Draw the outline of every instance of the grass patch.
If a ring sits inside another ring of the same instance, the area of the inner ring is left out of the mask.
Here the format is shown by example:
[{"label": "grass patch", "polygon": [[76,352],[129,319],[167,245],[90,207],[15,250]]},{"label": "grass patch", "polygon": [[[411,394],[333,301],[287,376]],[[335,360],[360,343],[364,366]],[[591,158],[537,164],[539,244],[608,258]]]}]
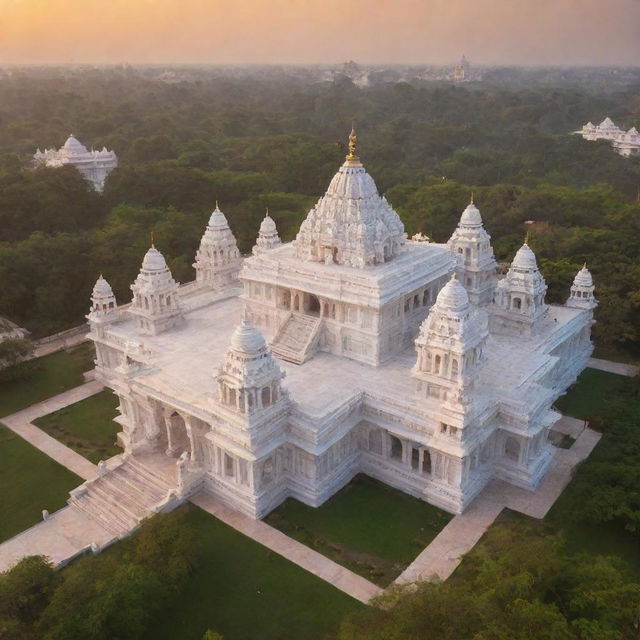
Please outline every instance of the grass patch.
[{"label": "grass patch", "polygon": [[619,389],[625,384],[627,377],[587,367],[580,375],[576,383],[570,387],[567,393],[558,399],[555,406],[563,413],[578,419],[589,420],[598,412],[608,395]]},{"label": "grass patch", "polygon": [[64,506],[70,490],[84,481],[15,434],[0,423],[0,543],[40,521],[42,508],[52,512]]},{"label": "grass patch", "polygon": [[[320,640],[335,629],[346,613],[364,607],[360,603],[313,575],[234,530],[201,509],[189,505],[188,520],[195,529],[199,553],[197,567],[180,595],[176,597],[163,615],[158,616],[146,635],[149,640],[174,640],[178,638],[189,640],[200,640],[208,629],[217,631],[227,640],[286,640],[296,638],[307,640]],[[120,545],[116,545],[110,551],[117,552]]]},{"label": "grass patch", "polygon": [[34,420],[34,424],[44,430],[50,435],[82,455],[94,463],[120,453],[121,449],[114,444],[120,426],[113,421],[119,401],[111,391],[105,390],[97,394],[52,413]]},{"label": "grass patch", "polygon": [[309,507],[294,499],[288,499],[266,518],[266,522],[333,560],[381,586],[385,586],[398,576],[433,539],[451,519],[451,515],[427,503],[360,474],[353,481],[318,508]]},{"label": "grass patch", "polygon": [[94,348],[92,343],[83,343],[75,347],[16,365],[17,378],[13,380],[4,382],[0,386],[0,416],[6,416],[53,396],[84,383],[83,373],[93,368]]}]

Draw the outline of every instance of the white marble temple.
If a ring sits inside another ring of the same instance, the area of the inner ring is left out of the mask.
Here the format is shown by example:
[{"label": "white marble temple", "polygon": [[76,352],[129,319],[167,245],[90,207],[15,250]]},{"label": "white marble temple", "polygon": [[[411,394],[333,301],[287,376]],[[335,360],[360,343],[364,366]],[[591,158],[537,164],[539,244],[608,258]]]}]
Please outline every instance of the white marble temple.
[{"label": "white marble temple", "polygon": [[612,146],[617,153],[623,156],[630,156],[640,153],[640,135],[634,126],[626,132],[620,128],[607,116],[598,126],[590,122],[574,133],[582,136],[585,140],[597,140],[602,139],[610,141]]},{"label": "white marble temple", "polygon": [[38,148],[33,157],[34,164],[55,167],[70,165],[76,167],[81,174],[89,181],[95,190],[101,192],[104,188],[106,177],[118,164],[117,157],[114,151],[105,149],[99,150],[92,149],[90,151],[71,134],[60,149],[53,148],[42,151]]},{"label": "white marble temple", "polygon": [[[546,285],[527,243],[518,251],[506,277],[498,279],[489,237],[475,203],[467,206],[447,246],[420,239],[408,241],[399,217],[382,197],[357,156],[353,131],[349,154],[292,243],[280,243],[272,218],[264,218],[254,254],[241,260],[224,216],[216,207],[195,262],[209,274],[178,288],[158,251],[153,249],[145,256],[131,306],[118,307],[105,280],[97,282],[88,319],[96,349],[96,377],[120,396],[120,438],[129,465],[143,456],[165,457],[176,466],[177,486],[166,502],[203,490],[251,517],[262,518],[289,495],[317,507],[360,471],[454,513],[461,513],[492,478],[533,491],[546,473],[552,454],[546,434],[560,416],[552,407],[584,367],[592,351],[590,331],[595,303],[593,282],[585,267],[576,277],[566,306],[548,305],[544,299]],[[81,492],[89,511],[100,505],[90,480]]]}]

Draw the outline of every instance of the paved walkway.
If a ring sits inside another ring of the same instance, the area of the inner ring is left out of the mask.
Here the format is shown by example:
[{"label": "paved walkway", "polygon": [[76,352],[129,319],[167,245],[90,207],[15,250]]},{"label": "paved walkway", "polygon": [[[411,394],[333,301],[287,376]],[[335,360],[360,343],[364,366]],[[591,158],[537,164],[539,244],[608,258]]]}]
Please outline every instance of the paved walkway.
[{"label": "paved walkway", "polygon": [[474,501],[464,513],[453,518],[437,536],[394,582],[401,585],[421,580],[437,579],[446,580],[460,564],[463,555],[471,550],[505,507],[539,519],[544,517],[571,479],[575,466],[586,459],[598,442],[602,435],[583,426],[582,431],[570,449],[558,449],[544,478],[535,492],[524,490],[502,481],[492,481]]},{"label": "paved walkway", "polygon": [[48,519],[37,524],[8,540],[0,545],[0,572],[7,570],[24,557],[30,555],[43,555],[50,558],[54,565],[62,566],[90,547],[93,542],[102,547],[114,537],[105,530],[94,520],[79,510],[71,507],[66,507],[51,515]]},{"label": "paved walkway", "polygon": [[608,372],[631,377],[638,375],[640,368],[635,365],[617,362],[594,358],[590,358],[588,362],[587,366],[593,368]]},{"label": "paved walkway", "polygon": [[23,410],[0,419],[1,422],[18,435],[85,480],[95,477],[96,473],[96,466],[81,455],[52,437],[31,423],[37,418],[52,413],[69,405],[94,395],[103,389],[103,385],[94,380],[31,406]]},{"label": "paved walkway", "polygon": [[368,603],[372,598],[382,594],[384,590],[369,581],[345,568],[267,524],[261,521],[253,519],[228,507],[208,494],[201,493],[190,500],[196,505],[245,535],[327,582],[363,603]]},{"label": "paved walkway", "polygon": [[32,358],[38,358],[82,343],[87,341],[88,326],[83,326],[65,333],[59,337],[47,342],[41,343],[36,342]]}]

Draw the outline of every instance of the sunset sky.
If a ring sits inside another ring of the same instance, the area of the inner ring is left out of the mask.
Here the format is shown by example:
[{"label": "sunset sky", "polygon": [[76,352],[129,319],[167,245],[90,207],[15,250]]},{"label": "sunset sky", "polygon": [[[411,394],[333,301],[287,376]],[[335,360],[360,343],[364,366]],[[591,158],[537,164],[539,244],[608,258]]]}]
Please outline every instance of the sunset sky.
[{"label": "sunset sky", "polygon": [[450,63],[464,53],[475,63],[497,64],[638,64],[640,59],[640,0],[0,0],[0,64],[13,63],[336,63],[351,59],[364,63]]}]

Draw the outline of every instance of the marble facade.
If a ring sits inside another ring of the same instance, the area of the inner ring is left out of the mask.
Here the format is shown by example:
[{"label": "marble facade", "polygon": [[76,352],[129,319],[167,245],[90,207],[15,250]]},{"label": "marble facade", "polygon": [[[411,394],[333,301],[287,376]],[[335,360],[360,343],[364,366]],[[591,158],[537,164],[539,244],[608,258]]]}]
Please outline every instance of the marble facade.
[{"label": "marble facade", "polygon": [[493,477],[533,491],[546,473],[553,451],[546,434],[560,416],[552,404],[575,380],[592,352],[590,332],[595,304],[593,280],[585,266],[576,277],[565,306],[545,303],[546,285],[527,243],[518,251],[506,276],[499,280],[488,234],[476,204],[469,203],[447,245],[407,239],[401,220],[377,188],[356,154],[356,137],[352,131],[349,154],[324,195],[310,211],[294,242],[281,243],[274,221],[267,214],[252,255],[241,258],[224,214],[216,206],[196,258],[197,280],[179,287],[160,253],[153,246],[145,256],[131,305],[119,307],[107,282],[100,277],[93,292],[89,321],[96,350],[96,377],[119,395],[119,438],[128,459],[155,453],[177,461],[180,497],[202,489],[254,518],[262,518],[289,496],[318,507],[360,471],[453,513],[461,513]]}]

